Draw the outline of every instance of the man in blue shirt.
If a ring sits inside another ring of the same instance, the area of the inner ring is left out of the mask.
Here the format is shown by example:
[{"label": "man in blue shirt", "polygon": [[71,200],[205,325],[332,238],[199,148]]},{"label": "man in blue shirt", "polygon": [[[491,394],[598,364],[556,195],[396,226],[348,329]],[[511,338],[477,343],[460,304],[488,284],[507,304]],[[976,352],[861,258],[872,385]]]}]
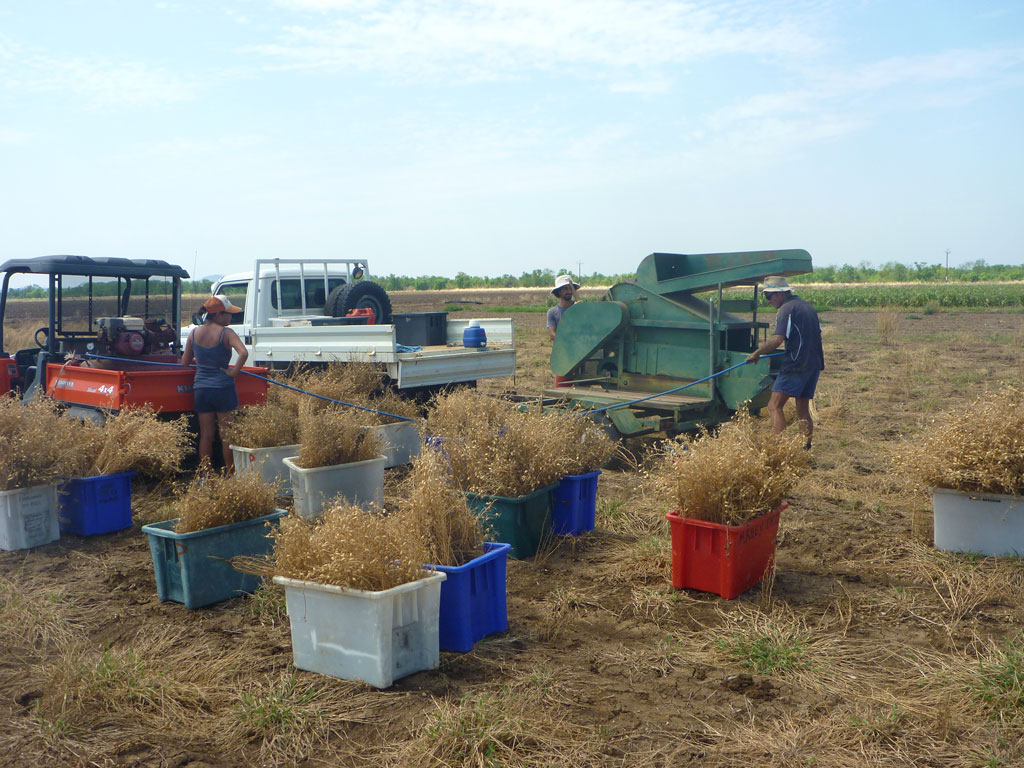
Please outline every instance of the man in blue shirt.
[{"label": "man in blue shirt", "polygon": [[790,396],[794,398],[797,417],[802,421],[807,440],[806,448],[810,449],[813,430],[813,424],[810,412],[810,402],[814,395],[817,382],[824,363],[820,324],[814,306],[794,294],[785,277],[772,276],[766,278],[763,290],[766,299],[777,311],[774,334],[747,358],[747,362],[756,362],[760,356],[773,352],[785,342],[785,355],[774,385],[768,408],[774,431],[779,434],[787,427],[783,409]]}]

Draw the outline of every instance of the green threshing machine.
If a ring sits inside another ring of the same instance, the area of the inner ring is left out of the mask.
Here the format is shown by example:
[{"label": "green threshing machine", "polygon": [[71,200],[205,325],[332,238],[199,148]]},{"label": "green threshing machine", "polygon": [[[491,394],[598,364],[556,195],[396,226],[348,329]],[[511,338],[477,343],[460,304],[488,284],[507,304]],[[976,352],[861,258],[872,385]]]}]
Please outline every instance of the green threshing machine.
[{"label": "green threshing machine", "polygon": [[[567,310],[559,323],[550,359],[553,373],[573,380],[570,385],[544,391],[545,404],[587,408],[600,412],[602,420],[624,437],[662,431],[671,434],[720,423],[744,405],[756,411],[767,404],[779,358],[762,358],[755,364],[741,365],[768,334],[768,322],[757,322],[758,284],[768,275],[795,275],[812,271],[811,257],[804,249],[686,255],[665,253],[650,254],[638,265],[635,280],[613,285],[599,301],[578,302]],[[751,298],[723,299],[723,288],[752,285]]]}]

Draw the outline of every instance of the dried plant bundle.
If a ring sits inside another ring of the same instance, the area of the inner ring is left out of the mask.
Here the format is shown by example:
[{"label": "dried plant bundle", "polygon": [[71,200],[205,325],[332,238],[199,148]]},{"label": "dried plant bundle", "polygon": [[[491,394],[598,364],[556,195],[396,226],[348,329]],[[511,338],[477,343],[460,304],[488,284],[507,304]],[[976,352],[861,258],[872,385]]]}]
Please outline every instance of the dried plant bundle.
[{"label": "dried plant bundle", "polygon": [[97,453],[86,473],[90,475],[113,474],[130,471],[154,478],[165,478],[179,471],[189,448],[190,434],[186,416],[171,420],[161,419],[149,406],[122,411],[108,418],[100,430]]},{"label": "dried plant bundle", "polygon": [[356,507],[337,503],[328,509],[321,520],[312,523],[291,515],[282,519],[280,529],[272,534],[276,540],[273,558],[273,574],[293,579],[369,591],[379,591],[420,579],[425,575],[422,565],[430,559],[421,535],[398,516],[387,516],[365,512]]},{"label": "dried plant bundle", "polygon": [[179,470],[189,444],[189,434],[186,419],[171,421],[162,420],[149,408],[130,409],[110,416],[103,425],[65,417],[53,401],[45,399],[24,402],[5,396],[0,401],[0,439],[5,448],[0,455],[0,486],[7,489],[50,483],[68,477],[84,477],[133,471],[152,477],[165,477]]},{"label": "dried plant bundle", "polygon": [[903,445],[895,454],[893,462],[898,471],[925,487],[936,487],[962,491],[1000,493],[1015,495],[1024,494],[1024,387],[1006,386],[996,392],[980,396],[968,407],[958,407],[933,419],[927,429]]},{"label": "dried plant bundle", "polygon": [[178,489],[174,510],[179,519],[174,529],[176,533],[187,533],[257,518],[270,514],[275,510],[275,489],[254,472],[224,476],[220,475],[197,475],[188,485]]},{"label": "dried plant bundle", "polygon": [[[419,415],[417,407],[393,391],[384,382],[385,372],[372,363],[348,363],[333,363],[326,366],[300,368],[282,382],[303,392],[275,387],[275,400],[290,408],[296,413],[302,408],[331,408],[334,404],[320,398],[326,398],[414,419]],[[381,424],[393,422],[394,418],[367,412],[368,423]],[[304,392],[319,396],[314,398]]]},{"label": "dried plant bundle", "polygon": [[295,463],[305,469],[351,463],[375,458],[381,454],[379,441],[364,412],[342,406],[321,407],[305,402],[299,409],[299,436],[302,447]]},{"label": "dried plant bundle", "polygon": [[443,455],[447,458],[451,481],[461,491],[495,496],[520,497],[551,484],[570,474],[579,474],[596,469],[607,461],[615,447],[611,439],[591,421],[578,414],[555,410],[544,413],[521,410],[511,402],[483,396],[471,390],[460,390],[438,398],[432,404],[424,428],[428,435],[443,438]]},{"label": "dried plant bundle", "polygon": [[62,417],[52,401],[45,399],[23,402],[10,396],[2,396],[0,400],[0,462],[0,489],[8,490],[53,483],[63,477],[76,475],[86,461],[80,452],[82,445],[95,439],[95,430],[80,422]]},{"label": "dried plant bundle", "polygon": [[266,405],[241,408],[226,433],[230,444],[250,448],[267,448],[299,443],[299,412],[313,413],[341,407],[320,398],[325,397],[373,410],[360,411],[362,422],[367,425],[382,425],[400,420],[393,417],[418,418],[419,411],[416,405],[382,384],[383,373],[377,366],[367,363],[335,363],[327,366],[300,368],[290,376],[280,379],[282,383],[301,391],[296,391],[282,387],[271,387]]},{"label": "dried plant bundle", "polygon": [[426,451],[414,461],[410,477],[411,492],[402,505],[398,516],[412,529],[420,532],[428,552],[427,562],[437,565],[458,566],[482,554],[484,532],[481,523],[469,508],[463,495],[451,485],[446,463],[438,452]]},{"label": "dried plant bundle", "polygon": [[803,448],[806,438],[795,428],[778,435],[773,434],[767,426],[759,424],[746,410],[740,410],[731,422],[724,423],[714,435],[704,428],[695,436],[683,436],[668,443],[661,465],[654,473],[654,482],[671,500],[681,516],[730,525],[741,524],[772,510],[782,502],[808,465],[808,453]]},{"label": "dried plant bundle", "polygon": [[299,442],[298,434],[297,413],[288,403],[277,401],[268,401],[267,405],[243,407],[238,411],[222,437],[231,445],[249,448],[268,448],[295,444]]}]

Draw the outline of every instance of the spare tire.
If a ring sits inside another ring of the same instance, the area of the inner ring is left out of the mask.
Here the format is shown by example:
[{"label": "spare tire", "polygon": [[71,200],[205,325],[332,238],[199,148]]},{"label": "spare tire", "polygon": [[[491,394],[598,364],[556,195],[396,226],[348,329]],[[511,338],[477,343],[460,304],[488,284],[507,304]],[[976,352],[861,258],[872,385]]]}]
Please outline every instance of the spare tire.
[{"label": "spare tire", "polygon": [[332,291],[325,306],[325,312],[334,317],[343,317],[355,309],[368,307],[373,310],[376,324],[390,324],[392,317],[392,306],[388,295],[381,285],[370,281],[363,281],[339,286]]},{"label": "spare tire", "polygon": [[334,313],[334,308],[336,304],[340,310],[341,305],[338,298],[346,292],[348,288],[348,284],[343,280],[339,285],[330,290],[324,303],[323,313],[335,317],[340,316]]}]

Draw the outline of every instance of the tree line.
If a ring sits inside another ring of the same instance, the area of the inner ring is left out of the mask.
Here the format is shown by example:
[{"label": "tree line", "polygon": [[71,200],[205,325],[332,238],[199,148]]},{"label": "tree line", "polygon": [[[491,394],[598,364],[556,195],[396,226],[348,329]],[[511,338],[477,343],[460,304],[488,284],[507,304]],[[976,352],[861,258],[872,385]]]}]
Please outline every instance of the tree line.
[{"label": "tree line", "polygon": [[[989,265],[983,259],[948,268],[941,265],[916,262],[909,266],[898,262],[888,262],[876,267],[867,262],[851,265],[818,267],[809,273],[790,277],[792,283],[859,283],[918,282],[929,283],[950,281],[965,282],[1024,281],[1024,265]],[[469,289],[474,288],[528,288],[551,287],[557,274],[571,273],[571,270],[537,269],[517,275],[507,274],[496,277],[473,276],[459,271],[455,277],[435,276],[376,275],[371,278],[389,291]],[[607,274],[593,272],[589,274],[574,274],[576,281],[584,286],[606,286],[636,278],[634,273]],[[211,280],[193,280],[182,282],[182,292],[188,294],[209,294],[212,284]],[[9,289],[9,295],[18,298],[46,298],[47,289],[38,286]],[[93,296],[116,295],[116,282],[93,282]],[[64,287],[64,296],[87,296],[88,285]],[[170,283],[158,285],[150,280],[150,295],[170,294]],[[132,293],[139,296],[145,290],[144,281],[135,280]]]}]

